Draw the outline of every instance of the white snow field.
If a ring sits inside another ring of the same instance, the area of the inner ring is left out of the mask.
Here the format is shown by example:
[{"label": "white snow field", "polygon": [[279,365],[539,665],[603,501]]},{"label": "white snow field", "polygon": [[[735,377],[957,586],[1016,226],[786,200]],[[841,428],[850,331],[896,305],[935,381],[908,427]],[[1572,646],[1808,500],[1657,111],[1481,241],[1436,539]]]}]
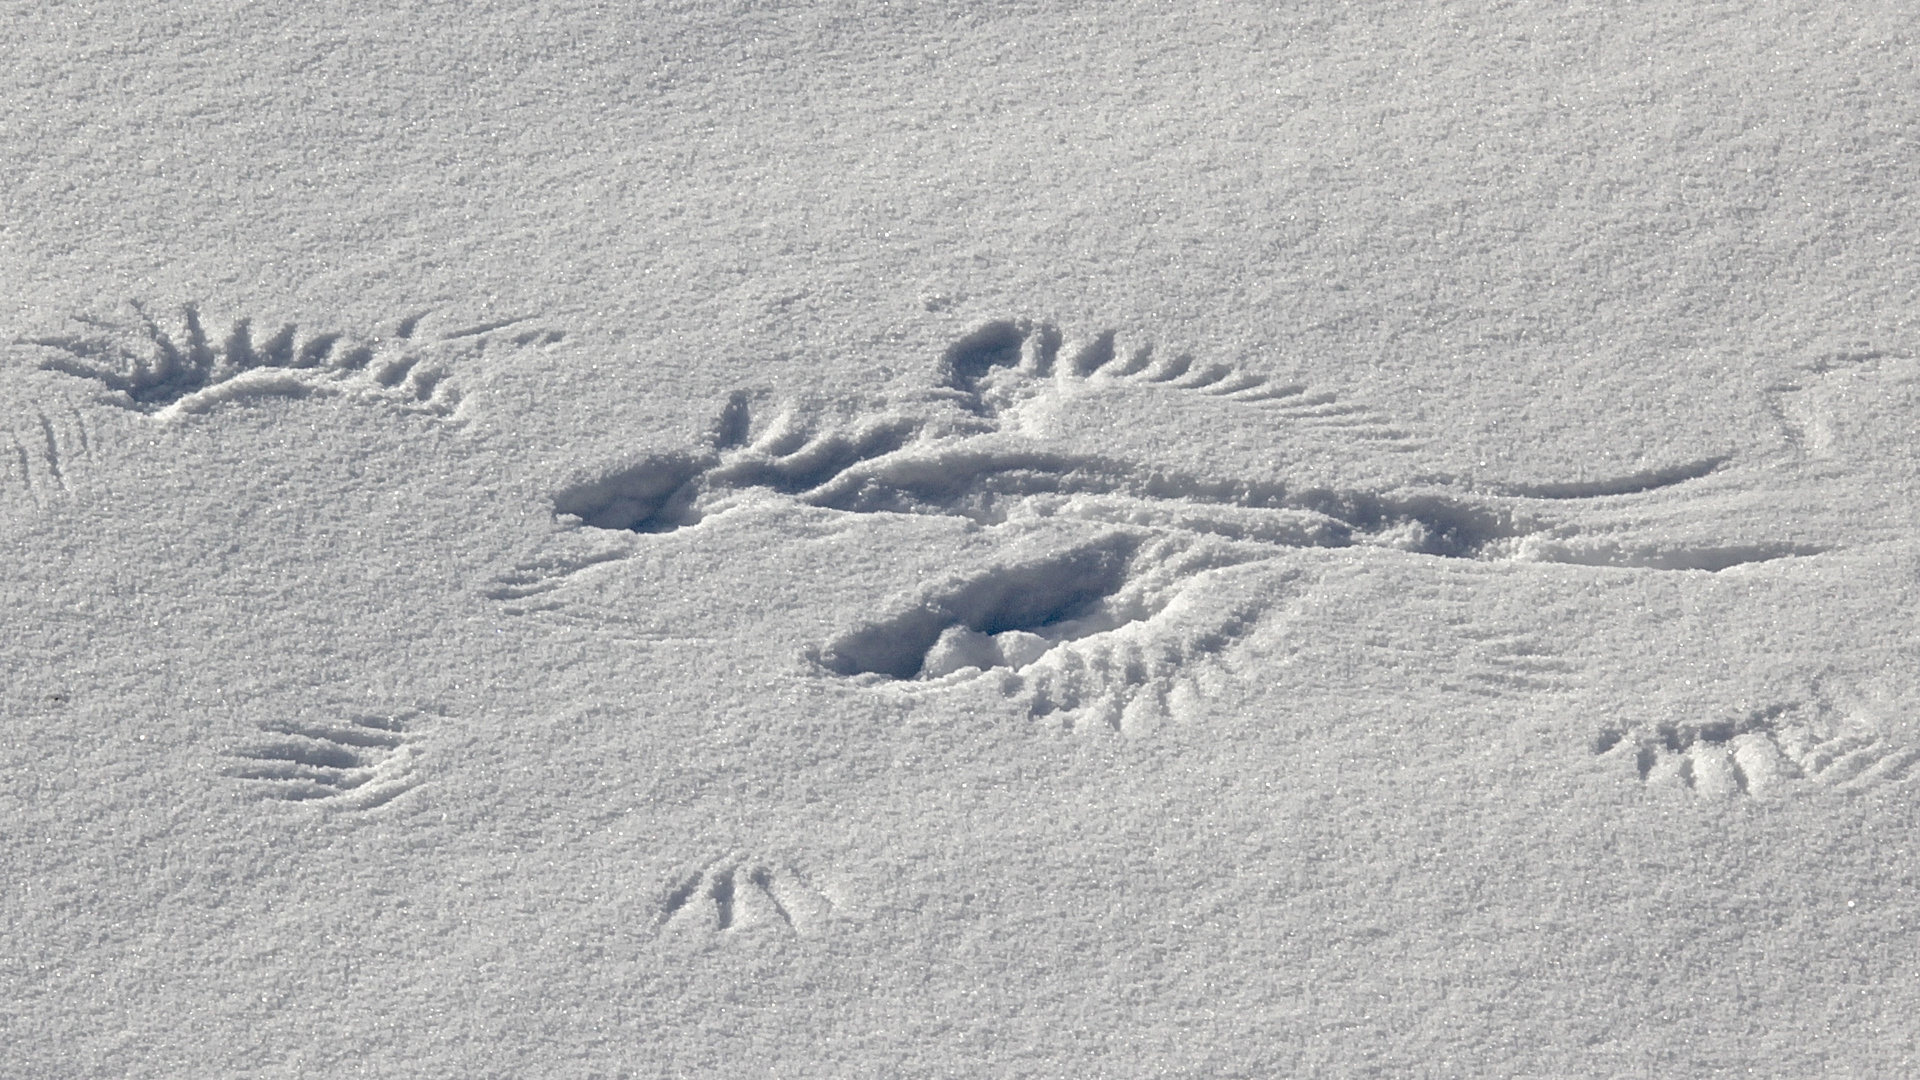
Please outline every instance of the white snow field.
[{"label": "white snow field", "polygon": [[1910,4],[806,3],[35,3],[0,8],[0,1076],[9,1078],[1220,1077],[1904,1077],[1920,1070],[1920,15]]}]

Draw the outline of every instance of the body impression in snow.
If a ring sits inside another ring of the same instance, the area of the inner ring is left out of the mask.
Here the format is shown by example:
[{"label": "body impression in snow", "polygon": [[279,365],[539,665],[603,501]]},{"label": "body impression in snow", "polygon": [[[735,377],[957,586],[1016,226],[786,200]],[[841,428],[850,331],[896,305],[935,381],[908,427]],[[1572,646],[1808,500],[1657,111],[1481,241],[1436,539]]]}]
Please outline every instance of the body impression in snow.
[{"label": "body impression in snow", "polygon": [[[944,515],[1009,529],[1009,543],[1048,522],[1097,532],[1093,539],[1008,556],[994,566],[972,568],[900,600],[892,611],[843,633],[808,653],[823,672],[876,684],[952,685],[990,672],[1037,717],[1057,714],[1068,728],[1091,722],[1121,729],[1150,726],[1192,693],[1193,660],[1223,651],[1284,591],[1290,571],[1273,561],[1289,549],[1379,546],[1442,559],[1557,563],[1664,571],[1712,571],[1822,550],[1793,542],[1692,545],[1582,535],[1576,518],[1585,504],[1663,493],[1709,476],[1726,463],[1723,457],[1597,480],[1516,486],[1466,493],[1442,487],[1386,492],[1291,486],[1278,480],[1200,475],[1112,455],[1083,453],[1043,432],[1045,418],[1065,401],[1106,392],[1186,395],[1400,453],[1420,445],[1372,409],[1226,365],[1197,365],[1189,358],[1156,359],[1150,347],[1123,349],[1110,331],[1073,346],[1049,324],[998,320],[967,334],[947,348],[918,407],[879,407],[824,423],[803,421],[792,409],[759,427],[750,395],[737,392],[722,410],[708,445],[646,456],[565,486],[552,502],[559,519],[589,530],[659,535],[697,526],[748,496],[775,497],[842,513]],[[490,595],[520,603],[557,588],[574,572],[624,554],[603,553],[502,578]],[[1227,588],[1232,575],[1263,574],[1259,589]],[[1216,596],[1206,604],[1193,601],[1196,589]]]}]

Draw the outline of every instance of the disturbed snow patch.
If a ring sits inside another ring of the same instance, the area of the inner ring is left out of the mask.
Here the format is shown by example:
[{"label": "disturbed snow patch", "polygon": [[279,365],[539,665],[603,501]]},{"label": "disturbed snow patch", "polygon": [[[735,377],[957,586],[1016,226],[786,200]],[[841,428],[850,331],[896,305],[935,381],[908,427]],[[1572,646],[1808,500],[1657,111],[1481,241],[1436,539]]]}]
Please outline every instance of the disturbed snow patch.
[{"label": "disturbed snow patch", "polygon": [[[1298,549],[1388,548],[1437,559],[1559,564],[1635,571],[1706,572],[1821,552],[1819,545],[1732,537],[1716,542],[1720,516],[1701,486],[1737,487],[1718,456],[1600,478],[1486,486],[1440,477],[1383,491],[1292,484],[1273,475],[1199,475],[1157,460],[1150,439],[1099,454],[1046,418],[1102,394],[1132,415],[1151,415],[1155,399],[1203,401],[1205,409],[1246,410],[1246,423],[1314,428],[1339,439],[1376,439],[1406,449],[1417,445],[1366,408],[1230,366],[1156,357],[1149,345],[1125,347],[1111,331],[1074,344],[1045,323],[1003,319],[955,340],[936,363],[931,387],[908,400],[789,403],[763,422],[753,393],[733,393],[701,445],[656,450],[576,473],[553,493],[552,508],[570,550],[519,565],[486,590],[516,613],[559,608],[565,598],[530,600],[592,578],[581,570],[640,554],[655,534],[715,528],[732,510],[770,500],[842,514],[935,516],[961,519],[1004,539],[1006,557],[987,567],[953,567],[951,576],[812,650],[822,673],[910,695],[991,680],[1035,717],[1057,716],[1062,725],[1144,729],[1195,699],[1196,674],[1246,630],[1268,601],[1261,593],[1226,597],[1209,582],[1241,565],[1268,590],[1285,580]],[[1081,536],[1069,549],[1031,554],[1033,536]],[[1670,528],[1691,513],[1698,525]]]}]

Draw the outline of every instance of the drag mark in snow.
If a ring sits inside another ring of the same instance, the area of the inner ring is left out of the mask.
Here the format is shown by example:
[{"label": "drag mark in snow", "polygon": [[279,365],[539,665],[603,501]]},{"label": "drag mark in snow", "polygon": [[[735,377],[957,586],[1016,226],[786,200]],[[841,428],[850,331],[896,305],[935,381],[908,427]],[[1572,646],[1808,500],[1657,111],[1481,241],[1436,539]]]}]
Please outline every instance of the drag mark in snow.
[{"label": "drag mark in snow", "polygon": [[1811,782],[1852,794],[1910,778],[1912,765],[1920,761],[1920,747],[1898,745],[1868,724],[1842,717],[1828,705],[1795,703],[1771,706],[1736,719],[1697,723],[1661,723],[1648,730],[1605,729],[1596,736],[1592,749],[1604,759],[1630,764],[1638,779],[1651,788],[1681,789],[1700,797],[1718,799],[1741,795],[1764,796],[1790,793],[1799,784]]},{"label": "drag mark in snow", "polygon": [[[1556,563],[1641,569],[1714,571],[1791,556],[1817,554],[1824,548],[1795,543],[1676,544],[1582,536],[1575,525],[1556,523],[1544,498],[1466,495],[1444,490],[1387,492],[1292,487],[1277,480],[1202,477],[1056,450],[1012,445],[998,438],[920,443],[858,463],[798,497],[815,506],[860,513],[885,512],[955,515],[990,525],[1019,519],[1075,518],[1210,535],[1283,547],[1385,547],[1445,558]],[[1557,494],[1555,500],[1602,497]]]},{"label": "drag mark in snow", "polygon": [[663,933],[734,936],[763,927],[801,936],[819,930],[833,914],[836,905],[830,896],[794,867],[774,862],[735,858],[722,860],[693,872],[674,883],[657,906],[656,924]]},{"label": "drag mark in snow", "polygon": [[[77,330],[22,340],[47,352],[40,367],[96,382],[107,391],[103,401],[164,420],[209,410],[221,404],[265,397],[302,397],[338,393],[436,417],[453,416],[462,398],[451,376],[448,351],[484,347],[488,334],[524,321],[511,320],[434,336],[418,334],[424,315],[403,317],[363,341],[335,330],[309,331],[290,323],[259,332],[248,317],[231,321],[222,335],[212,335],[198,307],[186,304],[173,319],[163,320],[136,303],[108,317],[77,316]],[[548,343],[562,338],[556,331],[526,330],[507,337],[515,346]]]},{"label": "drag mark in snow", "polygon": [[315,801],[356,810],[382,806],[416,785],[413,771],[416,737],[408,729],[414,713],[389,716],[361,716],[334,724],[290,724],[263,726],[264,736],[238,748],[231,754],[236,760],[225,773],[244,781],[258,797],[294,801]]},{"label": "drag mark in snow", "polygon": [[[742,491],[760,488],[820,508],[856,513],[907,513],[962,517],[987,525],[1046,518],[1072,518],[1215,536],[1282,547],[1386,547],[1447,558],[1543,562],[1664,570],[1714,570],[1825,550],[1801,544],[1670,545],[1585,537],[1547,520],[1541,502],[1603,495],[1467,496],[1441,491],[1398,494],[1291,487],[1277,480],[1234,480],[1195,476],[986,435],[916,436],[907,421],[883,415],[849,431],[814,433],[784,423],[752,445],[732,454],[662,453],[560,491],[554,509],[588,527],[662,533],[698,523]],[[1643,491],[1644,477],[1634,477],[1585,486]]]}]

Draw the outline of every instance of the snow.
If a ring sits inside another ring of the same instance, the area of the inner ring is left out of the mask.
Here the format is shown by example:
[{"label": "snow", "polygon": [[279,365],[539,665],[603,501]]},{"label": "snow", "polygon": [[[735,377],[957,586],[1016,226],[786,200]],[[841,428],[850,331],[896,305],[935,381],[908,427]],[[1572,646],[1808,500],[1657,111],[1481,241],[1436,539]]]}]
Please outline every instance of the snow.
[{"label": "snow", "polygon": [[1913,18],[1892,8],[1032,4],[301,6],[20,5],[0,11],[0,323],[0,755],[0,1075],[31,1077],[906,1075],[1073,1076],[1902,1076],[1913,1071],[1920,665],[1915,662],[1920,147]]}]

